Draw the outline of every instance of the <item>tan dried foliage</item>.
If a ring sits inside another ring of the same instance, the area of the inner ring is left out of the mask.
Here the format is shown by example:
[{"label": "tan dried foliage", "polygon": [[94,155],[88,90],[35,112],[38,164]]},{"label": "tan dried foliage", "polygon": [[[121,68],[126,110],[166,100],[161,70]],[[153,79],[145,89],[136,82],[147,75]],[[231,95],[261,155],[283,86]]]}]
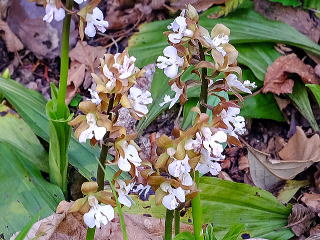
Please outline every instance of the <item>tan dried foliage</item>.
[{"label": "tan dried foliage", "polygon": [[288,225],[297,237],[302,235],[310,229],[312,222],[312,221],[315,216],[314,212],[310,209],[306,207],[301,204],[295,204],[292,209],[292,211],[288,219]]},{"label": "tan dried foliage", "polygon": [[179,10],[185,9],[185,8],[187,4],[191,4],[194,7],[199,11],[204,11],[211,7],[213,5],[222,4],[226,2],[226,0],[180,0],[172,2],[170,6],[174,8],[176,10],[181,9]]},{"label": "tan dried foliage", "polygon": [[290,78],[290,74],[298,74],[301,78],[304,83],[309,84],[318,84],[319,81],[315,74],[314,69],[309,65],[304,64],[295,54],[289,54],[291,55],[282,56],[277,59],[268,67],[264,82],[264,86],[262,90],[263,93],[271,92],[280,95],[278,94],[292,93],[293,88],[294,84],[294,80]]},{"label": "tan dried foliage", "polygon": [[1,20],[0,21],[0,30],[3,31],[2,37],[4,40],[7,48],[9,52],[16,52],[22,50],[24,47],[20,40],[19,39],[11,30],[7,23]]},{"label": "tan dried foliage", "polygon": [[301,199],[301,201],[307,205],[308,207],[312,208],[315,212],[320,213],[320,194],[312,193],[304,193]]}]

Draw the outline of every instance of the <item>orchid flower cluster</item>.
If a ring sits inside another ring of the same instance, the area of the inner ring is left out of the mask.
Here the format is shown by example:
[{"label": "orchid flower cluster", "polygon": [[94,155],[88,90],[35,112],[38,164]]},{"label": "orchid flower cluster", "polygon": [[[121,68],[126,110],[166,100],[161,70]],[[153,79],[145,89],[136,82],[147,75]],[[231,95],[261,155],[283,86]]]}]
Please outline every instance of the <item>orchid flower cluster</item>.
[{"label": "orchid flower cluster", "polygon": [[[143,91],[135,86],[136,79],[144,73],[135,66],[135,58],[129,56],[126,49],[124,52],[115,54],[105,54],[104,58],[100,60],[99,74],[91,73],[94,83],[92,87],[89,91],[91,97],[79,104],[79,109],[82,113],[68,123],[75,128],[75,137],[82,143],[89,141],[92,146],[97,145],[104,146],[108,143],[108,148],[114,152],[114,163],[118,165],[120,171],[131,173],[132,179],[127,181],[115,178],[114,184],[115,184],[119,202],[127,207],[131,207],[133,201],[128,195],[135,183],[135,178],[137,175],[137,167],[141,166],[142,160],[139,155],[140,147],[134,142],[135,134],[128,135],[125,128],[117,123],[120,109],[125,107],[130,112],[131,116],[139,120],[148,113],[148,104],[152,103],[151,93],[148,91]],[[91,204],[88,198],[92,211],[99,211],[96,209],[102,209],[97,205],[97,200],[92,200]],[[102,220],[97,222],[96,227],[108,222]],[[86,216],[89,216],[84,214],[84,222],[87,223]],[[87,224],[89,228],[94,225]]]},{"label": "orchid flower cluster", "polygon": [[[182,106],[187,100],[186,90],[199,84],[207,89],[206,95],[217,96],[221,101],[215,106],[208,105],[200,99],[199,106],[193,108],[196,117],[191,127],[184,131],[175,126],[171,137],[162,134],[156,141],[156,156],[151,156],[143,161],[139,155],[140,147],[134,142],[136,134],[128,135],[125,128],[117,124],[120,108],[126,108],[137,121],[148,114],[148,104],[152,103],[151,93],[135,87],[136,79],[144,73],[135,66],[135,57],[129,55],[127,51],[113,55],[108,53],[100,61],[99,74],[92,73],[93,85],[89,90],[91,97],[80,103],[79,109],[82,113],[68,123],[75,128],[75,136],[82,143],[89,141],[91,145],[99,145],[114,157],[110,164],[117,164],[119,170],[112,179],[112,183],[115,187],[116,195],[111,196],[109,191],[105,190],[97,191],[97,184],[93,182],[83,184],[83,190],[90,186],[90,191],[86,190],[82,191],[85,197],[76,201],[72,210],[84,213],[84,221],[89,228],[98,227],[111,221],[114,216],[113,206],[118,202],[127,207],[132,207],[133,201],[129,194],[135,192],[146,196],[148,191],[152,189],[155,193],[156,204],[161,204],[169,210],[181,209],[190,205],[189,203],[199,192],[194,177],[196,171],[205,174],[218,175],[221,170],[221,162],[226,158],[223,154],[225,145],[240,145],[239,136],[245,132],[245,119],[239,115],[240,111],[237,100],[230,101],[217,94],[222,91],[231,91],[238,99],[242,100],[240,92],[250,94],[255,85],[248,81],[241,81],[241,68],[237,66],[238,51],[229,43],[230,30],[222,24],[217,24],[210,33],[198,23],[199,18],[197,11],[190,4],[168,27],[167,37],[169,45],[163,51],[163,56],[157,57],[157,67],[163,70],[165,75],[170,78],[169,84],[173,92],[172,96],[166,95],[159,107],[169,104],[169,109],[179,101]],[[202,81],[192,80],[185,82],[181,80],[182,75],[190,66]],[[89,13],[86,17],[89,29],[91,22],[99,31],[104,31],[103,22]],[[122,172],[130,173],[131,179],[125,181],[118,178]],[[95,30],[85,30],[86,35],[95,35]],[[91,14],[97,14],[94,7]],[[212,118],[206,113],[212,111]],[[136,189],[134,189],[136,183],[140,183]]]},{"label": "orchid flower cluster", "polygon": [[[90,37],[95,37],[97,30],[104,33],[110,24],[106,21],[104,19],[103,13],[97,6],[100,1],[91,1],[84,7],[78,12],[80,19],[79,30],[81,38],[83,39],[84,34]],[[56,21],[60,21],[64,19],[66,15],[66,11],[61,0],[45,0],[44,4],[45,6],[45,15],[43,18],[44,22],[50,23],[54,20]],[[88,0],[73,0],[79,5]],[[87,24],[83,30],[85,22]],[[38,1],[43,1],[41,0],[35,0]]]}]

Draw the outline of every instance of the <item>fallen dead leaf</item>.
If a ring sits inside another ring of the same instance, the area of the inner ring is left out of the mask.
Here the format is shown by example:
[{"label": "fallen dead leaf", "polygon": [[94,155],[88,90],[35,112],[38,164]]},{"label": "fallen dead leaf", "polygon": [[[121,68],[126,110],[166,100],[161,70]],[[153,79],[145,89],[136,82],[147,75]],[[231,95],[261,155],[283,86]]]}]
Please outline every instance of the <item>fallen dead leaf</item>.
[{"label": "fallen dead leaf", "polygon": [[1,20],[0,21],[0,31],[3,31],[2,37],[4,40],[6,44],[6,46],[9,52],[16,52],[22,50],[24,47],[20,40],[19,39],[11,30],[7,23]]},{"label": "fallen dead leaf", "polygon": [[249,167],[249,161],[247,157],[248,156],[241,156],[238,161],[238,166],[239,170],[247,170]]},{"label": "fallen dead leaf", "polygon": [[317,134],[310,138],[307,138],[301,128],[297,126],[297,131],[279,153],[279,156],[283,159],[272,159],[269,154],[257,150],[248,145],[248,156],[250,168],[250,173],[253,181],[257,186],[266,189],[281,180],[279,179],[286,180],[293,179],[298,174],[310,167],[314,163],[320,161],[320,152],[313,149],[320,149],[320,138]]},{"label": "fallen dead leaf", "polygon": [[301,235],[309,230],[311,226],[314,216],[315,218],[315,213],[310,209],[306,207],[301,204],[295,204],[292,209],[292,211],[288,219],[288,227],[291,227],[291,229],[294,233],[297,236],[301,236]]},{"label": "fallen dead leaf", "polygon": [[319,82],[316,76],[313,68],[309,65],[304,64],[295,54],[291,54],[286,56],[282,56],[277,59],[268,67],[264,82],[264,86],[262,90],[263,93],[271,92],[280,95],[278,94],[292,93],[293,88],[294,84],[294,80],[290,78],[290,74],[298,74],[301,78],[304,83],[309,84],[318,84]]},{"label": "fallen dead leaf", "polygon": [[297,129],[296,133],[290,138],[288,142],[280,152],[279,150],[279,156],[285,161],[294,161],[298,160],[299,161],[303,160],[307,162],[319,162],[320,160],[320,151],[315,151],[315,149],[320,149],[320,138],[318,134],[313,135],[311,138],[307,138],[304,132],[301,127],[297,127],[296,129]]},{"label": "fallen dead leaf", "polygon": [[180,9],[185,9],[186,5],[189,4],[193,5],[198,11],[204,11],[211,7],[212,5],[216,5],[225,3],[227,1],[225,0],[180,0],[176,1],[173,1],[170,6],[174,8],[176,10]]},{"label": "fallen dead leaf", "polygon": [[320,194],[312,193],[313,194],[308,193],[304,193],[301,199],[301,201],[305,203],[308,207],[312,208],[315,212],[320,213]]},{"label": "fallen dead leaf", "polygon": [[69,72],[67,86],[67,92],[66,103],[69,104],[72,99],[75,95],[78,90],[78,89],[82,84],[84,80],[86,67],[84,64],[76,62],[72,62],[70,67]]},{"label": "fallen dead leaf", "polygon": [[[310,238],[311,240],[312,238],[311,239],[312,236],[314,240],[316,240],[320,239],[320,224],[317,224],[317,225],[311,228],[310,231],[310,236],[308,239]],[[317,237],[319,238],[314,238]]]}]

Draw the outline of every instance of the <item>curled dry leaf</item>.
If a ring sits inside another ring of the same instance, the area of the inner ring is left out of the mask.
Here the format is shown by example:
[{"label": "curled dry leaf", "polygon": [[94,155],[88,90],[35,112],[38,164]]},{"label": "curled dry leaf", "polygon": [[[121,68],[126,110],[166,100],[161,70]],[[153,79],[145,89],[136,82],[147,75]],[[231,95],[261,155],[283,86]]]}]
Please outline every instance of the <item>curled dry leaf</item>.
[{"label": "curled dry leaf", "polygon": [[297,236],[301,236],[301,235],[309,230],[311,226],[313,218],[315,217],[315,213],[310,209],[306,207],[301,204],[295,204],[292,209],[292,211],[288,219],[288,225],[294,233]]},{"label": "curled dry leaf", "polygon": [[307,205],[308,207],[312,208],[315,212],[320,213],[320,194],[312,193],[313,194],[305,193],[304,193],[301,199],[301,201]]},{"label": "curled dry leaf", "polygon": [[278,94],[292,93],[293,88],[294,84],[294,80],[290,78],[290,74],[298,74],[301,78],[304,83],[309,84],[318,84],[319,82],[312,67],[303,63],[295,54],[291,54],[286,56],[282,56],[277,59],[268,67],[264,82],[264,86],[262,90],[263,93],[271,92],[280,95]]},{"label": "curled dry leaf", "polygon": [[222,4],[226,2],[226,0],[179,0],[177,1],[172,1],[171,5],[169,5],[175,9],[176,10],[181,10],[186,8],[184,7],[188,4],[190,4],[193,6],[199,11],[204,11],[211,7],[213,5]]},{"label": "curled dry leaf", "polygon": [[72,62],[69,70],[67,86],[67,92],[66,103],[69,104],[72,99],[75,95],[78,89],[82,84],[84,80],[86,67],[84,66],[86,65],[76,62]]},{"label": "curled dry leaf", "polygon": [[320,138],[317,134],[310,138],[307,138],[301,128],[298,126],[296,132],[284,147],[278,154],[283,159],[271,159],[269,153],[264,153],[248,146],[248,156],[250,168],[250,172],[253,182],[259,187],[266,189],[273,184],[277,183],[280,179],[285,180],[293,179],[296,175],[310,167],[315,162],[320,162],[320,151],[314,151],[314,149],[320,149]]},{"label": "curled dry leaf", "polygon": [[19,51],[23,49],[23,45],[19,39],[11,30],[7,23],[1,20],[0,21],[0,30],[3,31],[2,37],[4,40],[7,48],[9,52],[15,52]]}]

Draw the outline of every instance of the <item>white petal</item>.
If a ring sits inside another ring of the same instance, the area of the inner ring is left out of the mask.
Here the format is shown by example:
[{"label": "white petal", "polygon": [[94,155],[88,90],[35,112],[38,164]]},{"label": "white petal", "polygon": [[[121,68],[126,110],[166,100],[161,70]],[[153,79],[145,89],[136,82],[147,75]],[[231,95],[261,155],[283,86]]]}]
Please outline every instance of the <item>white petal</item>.
[{"label": "white petal", "polygon": [[119,194],[118,201],[122,204],[128,207],[129,208],[131,207],[132,203],[128,198],[129,197],[123,194]]},{"label": "white petal", "polygon": [[46,14],[43,18],[43,20],[49,23],[51,23],[52,19],[53,21],[54,15],[54,10],[55,6],[51,4],[47,4],[45,10]]},{"label": "white petal", "polygon": [[89,22],[87,22],[87,25],[85,29],[85,34],[89,37],[94,37],[96,34],[96,30],[93,24]]},{"label": "white petal", "polygon": [[210,169],[207,164],[198,163],[196,167],[196,170],[200,172],[200,173],[204,175],[205,174],[207,174],[210,170]]},{"label": "white petal", "polygon": [[185,191],[180,187],[176,188],[178,189],[173,189],[173,192],[174,194],[180,202],[185,202]]},{"label": "white petal", "polygon": [[226,142],[227,141],[227,137],[226,133],[222,131],[217,131],[219,132],[216,132],[213,136],[212,140],[215,141],[222,143]]},{"label": "white petal", "polygon": [[101,205],[100,204],[99,209],[103,214],[103,215],[107,217],[108,221],[111,221],[114,217],[114,210],[112,206],[110,205]]},{"label": "white petal", "polygon": [[177,160],[174,161],[168,165],[168,171],[170,175],[174,177],[178,177],[182,174],[179,170],[179,166],[180,167],[182,163],[181,162],[183,161]]},{"label": "white petal", "polygon": [[94,135],[92,131],[93,130],[89,128],[87,129],[82,132],[81,133],[79,136],[79,142],[81,143],[85,143],[87,139],[92,139]]},{"label": "white petal", "polygon": [[174,195],[173,194],[169,194],[165,196],[164,196],[162,200],[162,203],[167,209],[172,210],[176,209],[177,208],[179,204],[176,199]]},{"label": "white petal", "polygon": [[126,172],[130,171],[131,167],[131,165],[128,160],[124,158],[121,156],[120,157],[118,161],[118,165],[121,170]]},{"label": "white petal", "polygon": [[54,11],[54,17],[56,21],[60,21],[64,19],[65,15],[65,10],[62,8],[57,9],[57,7]]},{"label": "white petal", "polygon": [[83,216],[84,223],[90,228],[94,228],[95,226],[95,211],[94,209],[90,209],[89,212],[85,213]]},{"label": "white petal", "polygon": [[106,128],[102,127],[95,127],[94,130],[95,139],[99,141],[102,140],[107,131]]},{"label": "white petal", "polygon": [[218,175],[221,170],[222,170],[220,164],[216,162],[212,162],[210,165],[210,172],[213,176]]},{"label": "white petal", "polygon": [[172,33],[168,35],[168,37],[169,41],[175,44],[180,43],[181,40],[183,36],[181,33]]},{"label": "white petal", "polygon": [[84,0],[74,0],[76,3],[81,4],[83,1]]},{"label": "white petal", "polygon": [[164,56],[169,57],[175,58],[178,54],[177,53],[177,49],[175,47],[171,46],[166,46],[168,47],[164,48],[163,52]]},{"label": "white petal", "polygon": [[187,186],[192,186],[193,184],[193,182],[192,178],[189,173],[184,173],[182,179],[182,185]]},{"label": "white petal", "polygon": [[93,10],[92,14],[95,19],[102,20],[104,18],[103,13],[98,7],[95,7]]}]

